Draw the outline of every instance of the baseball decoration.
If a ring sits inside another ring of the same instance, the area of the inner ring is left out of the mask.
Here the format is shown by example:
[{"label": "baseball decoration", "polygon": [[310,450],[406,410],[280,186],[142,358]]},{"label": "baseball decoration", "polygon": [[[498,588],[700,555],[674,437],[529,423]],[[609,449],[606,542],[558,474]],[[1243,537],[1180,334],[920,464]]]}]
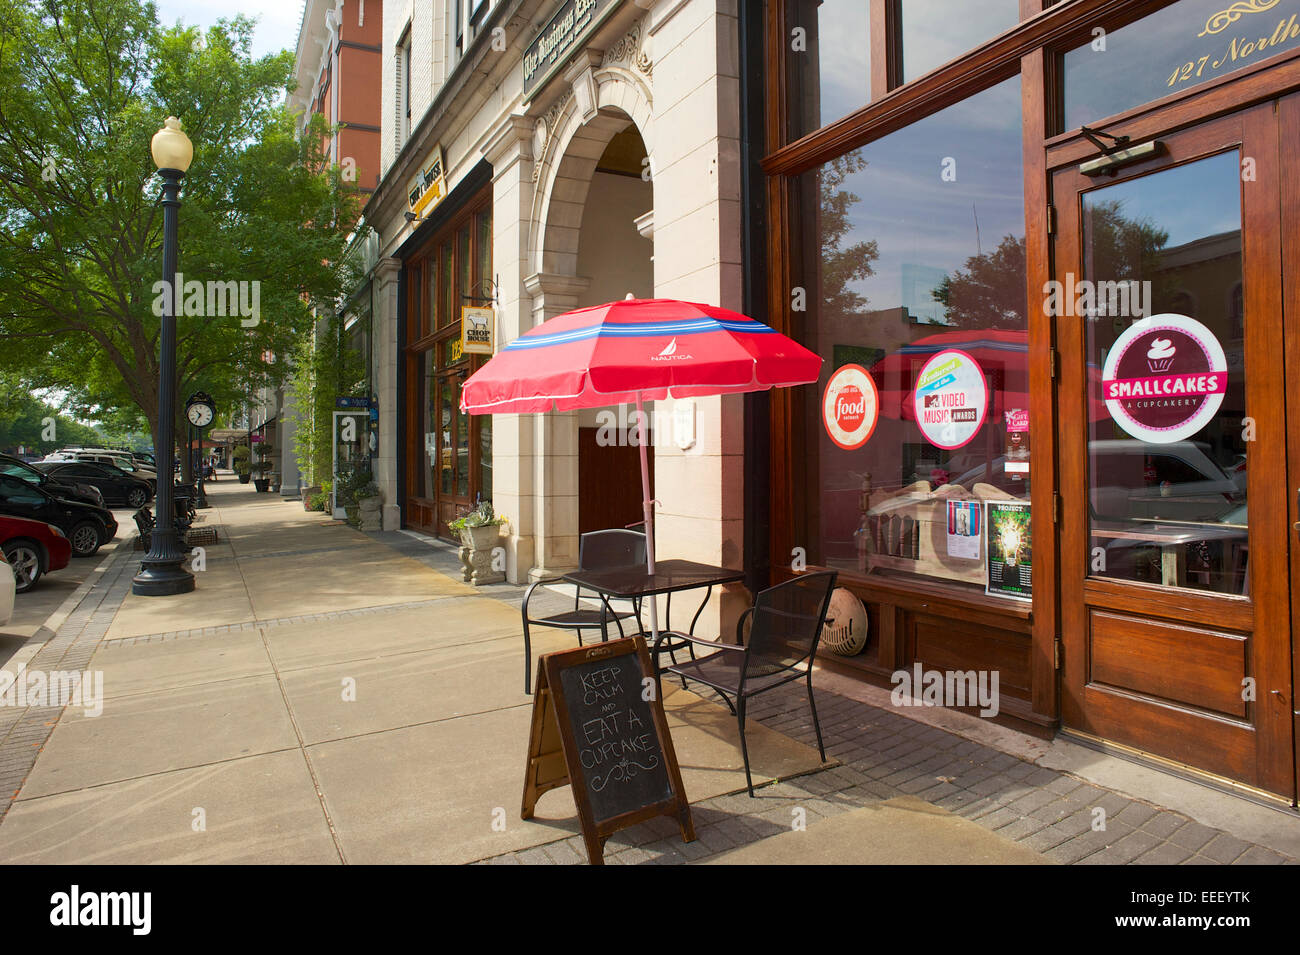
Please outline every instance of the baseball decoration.
[{"label": "baseball decoration", "polygon": [[832,594],[826,617],[833,621],[824,625],[820,643],[831,652],[841,656],[853,656],[862,652],[867,645],[868,635],[868,618],[862,601],[845,588],[837,588]]}]

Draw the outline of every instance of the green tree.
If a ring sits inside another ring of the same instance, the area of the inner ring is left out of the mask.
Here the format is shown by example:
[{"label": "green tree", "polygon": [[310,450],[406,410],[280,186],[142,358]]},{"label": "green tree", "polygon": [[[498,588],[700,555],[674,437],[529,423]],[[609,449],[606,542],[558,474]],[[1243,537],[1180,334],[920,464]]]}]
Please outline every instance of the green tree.
[{"label": "green tree", "polygon": [[331,313],[321,318],[317,327],[305,330],[293,350],[288,390],[293,402],[295,456],[307,487],[320,485],[331,476],[333,464],[333,417],[336,396],[355,393],[358,385],[365,377],[364,358],[345,343],[341,318]]},{"label": "green tree", "polygon": [[[168,115],[179,116],[195,148],[194,161],[183,182],[179,266],[185,282],[245,283],[244,305],[258,304],[258,315],[186,315],[178,318],[178,396],[205,389],[227,410],[242,401],[252,379],[283,379],[286,356],[317,302],[333,302],[341,290],[339,259],[356,210],[356,196],[321,151],[325,131],[318,117],[300,138],[282,96],[292,81],[293,55],[289,51],[254,59],[250,52],[253,21],[239,16],[208,29],[159,26],[154,5],[143,0],[0,0],[0,367],[16,372],[32,387],[54,387],[68,394],[71,408],[92,419],[128,408],[136,408],[156,437],[162,217],[149,141]],[[204,294],[202,308],[218,303]]]}]

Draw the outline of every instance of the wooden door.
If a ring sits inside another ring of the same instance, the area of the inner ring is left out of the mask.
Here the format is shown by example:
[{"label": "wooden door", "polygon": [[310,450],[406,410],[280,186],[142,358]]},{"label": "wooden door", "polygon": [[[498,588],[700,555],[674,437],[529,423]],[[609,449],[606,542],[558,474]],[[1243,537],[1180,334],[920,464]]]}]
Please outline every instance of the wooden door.
[{"label": "wooden door", "polygon": [[[596,530],[621,528],[644,520],[640,472],[639,447],[628,440],[629,429],[618,430],[619,444],[601,443],[602,428],[580,428],[579,433],[579,534]],[[649,475],[653,495],[655,454],[650,448],[648,457]]]},{"label": "wooden door", "polygon": [[1287,463],[1280,166],[1277,112],[1271,103],[1162,137],[1155,156],[1095,179],[1072,167],[1054,174],[1052,186],[1058,221],[1054,249],[1054,288],[1046,290],[1059,352],[1060,606],[1063,649],[1062,716],[1064,726],[1293,798],[1296,783],[1291,698],[1290,580]]},{"label": "wooden door", "polygon": [[460,410],[460,392],[468,373],[465,368],[436,376],[438,408],[437,407],[438,436],[433,480],[436,505],[437,534],[447,538],[457,538],[447,524],[474,506],[473,469],[473,419]]}]

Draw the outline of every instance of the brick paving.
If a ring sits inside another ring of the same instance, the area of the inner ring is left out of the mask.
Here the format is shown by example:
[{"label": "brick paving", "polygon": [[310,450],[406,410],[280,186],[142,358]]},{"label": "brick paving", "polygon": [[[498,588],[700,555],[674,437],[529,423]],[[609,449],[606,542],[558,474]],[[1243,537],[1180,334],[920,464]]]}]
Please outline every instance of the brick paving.
[{"label": "brick paving", "polygon": [[[1225,865],[1295,865],[1297,860],[1198,823],[1182,815],[1034,764],[894,713],[818,689],[815,696],[829,755],[843,765],[760,788],[756,800],[743,793],[722,796],[692,804],[698,842],[683,845],[678,834],[645,824],[611,836],[605,848],[607,864],[678,864],[699,861],[790,829],[800,808],[811,828],[821,819],[902,795],[913,795],[1031,848],[1060,864]],[[751,716],[811,747],[817,745],[803,689],[796,687],[772,691],[751,702]],[[547,863],[580,863],[587,857],[580,839],[572,838],[544,847]],[[485,859],[482,864],[527,864],[538,860],[536,849]]]}]

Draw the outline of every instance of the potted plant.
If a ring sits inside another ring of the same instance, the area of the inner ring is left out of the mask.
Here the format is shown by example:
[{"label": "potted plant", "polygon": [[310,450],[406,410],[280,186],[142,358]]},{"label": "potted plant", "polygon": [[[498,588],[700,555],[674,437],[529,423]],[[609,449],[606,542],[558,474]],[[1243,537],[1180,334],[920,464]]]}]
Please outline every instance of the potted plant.
[{"label": "potted plant", "polygon": [[262,494],[269,490],[270,480],[266,475],[274,466],[273,462],[269,459],[274,449],[264,441],[255,446],[255,453],[257,460],[251,467],[251,471],[256,475],[253,480],[256,490]]},{"label": "potted plant", "polygon": [[464,580],[476,586],[505,580],[504,566],[497,564],[501,569],[494,569],[494,553],[499,546],[501,527],[508,521],[504,516],[496,515],[490,502],[482,501],[473,510],[449,523],[449,528],[459,534],[462,542],[459,554],[462,563]]},{"label": "potted plant", "polygon": [[332,488],[327,481],[324,486],[311,489],[312,492],[304,503],[306,510],[319,512],[324,511],[328,508]]},{"label": "potted plant", "polygon": [[241,445],[235,448],[233,454],[233,468],[241,484],[247,484],[250,479],[252,469],[250,464],[251,452],[247,446]]}]

